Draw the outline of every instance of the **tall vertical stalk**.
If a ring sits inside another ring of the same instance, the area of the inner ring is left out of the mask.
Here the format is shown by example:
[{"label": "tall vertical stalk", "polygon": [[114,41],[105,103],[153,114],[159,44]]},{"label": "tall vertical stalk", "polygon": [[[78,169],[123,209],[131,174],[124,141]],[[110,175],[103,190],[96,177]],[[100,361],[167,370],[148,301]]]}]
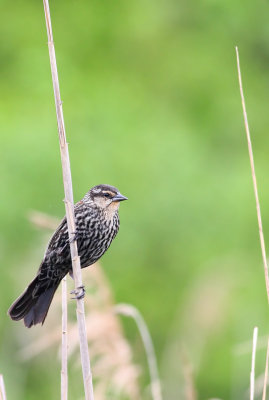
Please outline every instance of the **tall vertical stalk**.
[{"label": "tall vertical stalk", "polygon": [[264,237],[262,224],[262,220],[260,206],[258,192],[257,181],[255,171],[253,152],[252,147],[247,115],[245,102],[241,75],[240,64],[238,48],[235,48],[236,51],[237,65],[239,85],[243,114],[244,121],[247,140],[252,177],[254,190],[258,223],[259,232],[261,248],[263,262],[264,268],[265,281],[266,285],[267,297],[269,303],[269,282],[268,267],[266,253]]},{"label": "tall vertical stalk", "polygon": [[[62,105],[60,94],[59,82],[57,68],[55,49],[53,40],[52,27],[48,0],[43,0],[46,24],[48,40],[48,46],[54,93],[57,119],[61,155],[63,178],[65,198],[65,204],[66,214],[70,243],[70,247],[74,279],[76,288],[82,287],[82,281],[80,259],[78,255],[77,243],[76,240],[72,240],[76,229],[74,212],[73,195],[72,182],[68,146],[66,139]],[[85,395],[85,400],[94,400],[93,392],[92,377],[91,371],[86,329],[84,306],[84,299],[77,299],[77,317],[79,333],[81,358]]]}]

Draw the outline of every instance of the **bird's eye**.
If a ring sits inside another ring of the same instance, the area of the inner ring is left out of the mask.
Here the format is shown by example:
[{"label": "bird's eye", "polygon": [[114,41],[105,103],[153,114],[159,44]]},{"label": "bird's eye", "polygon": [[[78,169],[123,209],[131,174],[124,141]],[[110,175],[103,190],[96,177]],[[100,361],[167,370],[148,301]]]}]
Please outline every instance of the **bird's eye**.
[{"label": "bird's eye", "polygon": [[104,193],[103,195],[104,197],[109,198],[110,196],[110,194],[108,193]]}]

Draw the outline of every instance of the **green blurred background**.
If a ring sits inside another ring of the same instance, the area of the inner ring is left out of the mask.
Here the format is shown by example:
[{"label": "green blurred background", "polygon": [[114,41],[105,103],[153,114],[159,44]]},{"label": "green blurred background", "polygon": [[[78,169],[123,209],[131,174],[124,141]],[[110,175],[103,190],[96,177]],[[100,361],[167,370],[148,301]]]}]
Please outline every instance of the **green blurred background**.
[{"label": "green blurred background", "polygon": [[[117,186],[130,200],[121,206],[121,229],[117,239],[102,261],[117,302],[128,302],[139,308],[149,326],[156,349],[165,400],[187,399],[185,364],[192,368],[197,398],[243,399],[247,397],[251,359],[251,340],[254,326],[258,325],[260,338],[256,367],[257,376],[264,372],[266,350],[264,337],[268,331],[268,311],[253,192],[238,86],[234,46],[238,44],[258,179],[265,238],[269,237],[268,123],[269,87],[269,2],[263,0],[238,2],[223,0],[194,1],[190,0],[101,0],[57,0],[50,3],[72,172],[74,195],[76,202],[95,184],[108,183]],[[0,371],[4,376],[9,399],[59,398],[59,362],[55,363],[55,354],[42,356],[30,362],[20,362],[17,353],[22,343],[27,343],[31,336],[21,323],[14,324],[6,315],[6,310],[36,272],[49,236],[33,228],[27,217],[29,210],[35,209],[61,218],[64,212],[61,168],[42,0],[1,0],[0,83],[1,170],[0,245],[1,274]],[[135,360],[142,368],[141,386],[146,387],[148,380],[144,351],[134,324],[126,322],[125,331],[136,353]]]}]

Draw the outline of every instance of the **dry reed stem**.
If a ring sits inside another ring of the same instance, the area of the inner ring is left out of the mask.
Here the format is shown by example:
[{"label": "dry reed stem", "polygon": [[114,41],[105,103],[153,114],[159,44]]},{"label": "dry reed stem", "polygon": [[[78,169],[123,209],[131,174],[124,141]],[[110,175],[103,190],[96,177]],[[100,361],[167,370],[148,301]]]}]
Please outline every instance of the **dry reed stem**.
[{"label": "dry reed stem", "polygon": [[139,330],[146,351],[148,364],[149,368],[151,383],[151,391],[153,400],[162,400],[162,396],[161,387],[158,370],[156,357],[152,340],[149,331],[145,322],[142,316],[138,310],[134,306],[127,304],[119,304],[114,307],[115,312],[129,317],[132,317],[135,321]]},{"label": "dry reed stem", "polygon": [[257,326],[256,328],[255,326],[253,333],[253,337],[252,354],[251,368],[250,379],[250,400],[254,400],[255,382],[255,361],[257,344],[258,330]]},{"label": "dry reed stem", "polygon": [[269,339],[268,337],[267,348],[266,360],[265,371],[264,378],[263,391],[262,400],[266,400],[266,393],[268,377],[268,367],[269,351]]},{"label": "dry reed stem", "polygon": [[[85,304],[86,318],[88,341],[91,355],[95,380],[94,389],[94,400],[104,400],[111,399],[111,393],[113,393],[113,399],[123,398],[130,400],[141,400],[142,397],[138,378],[140,374],[140,367],[134,363],[132,349],[124,334],[121,324],[120,317],[111,311],[114,305],[114,300],[110,285],[100,265],[95,264],[91,271],[85,272],[85,283],[88,289]],[[52,307],[50,311],[50,316],[40,332],[35,331],[31,331],[32,337],[31,341],[20,349],[20,360],[29,360],[40,355],[42,353],[55,352],[56,347],[61,358],[61,348],[59,334],[59,329],[61,329],[59,317],[61,308],[61,294],[57,292],[54,299]],[[72,360],[72,371],[76,370],[80,367],[79,352],[79,340],[76,321],[70,320],[68,324],[68,355]],[[72,380],[71,375],[69,378],[69,385]]]},{"label": "dry reed stem", "polygon": [[244,96],[243,91],[242,81],[240,67],[239,54],[237,46],[235,48],[236,52],[237,64],[238,76],[240,92],[242,104],[243,114],[246,133],[247,138],[249,155],[252,175],[254,189],[256,204],[258,223],[260,239],[262,255],[264,268],[267,296],[268,301],[269,303],[269,281],[267,260],[265,246],[264,237],[263,233],[262,222],[258,192],[257,183],[254,164],[254,160],[251,141],[249,128],[246,109]]},{"label": "dry reed stem", "polygon": [[7,400],[5,389],[4,381],[3,376],[4,375],[0,374],[0,400]]},{"label": "dry reed stem", "polygon": [[[72,241],[73,235],[76,230],[74,213],[73,196],[72,182],[68,146],[66,138],[63,114],[60,92],[55,51],[53,39],[51,20],[48,0],[43,0],[46,24],[48,40],[48,45],[55,101],[59,137],[63,176],[66,215],[70,242],[70,248],[73,272],[76,288],[82,286],[82,281],[80,260],[78,255],[77,244],[76,240]],[[84,306],[84,299],[77,300],[77,317],[80,342],[80,348],[83,376],[85,396],[85,400],[93,400],[93,389],[88,346],[86,328]],[[67,370],[67,365],[63,368]],[[67,356],[63,358],[67,360]]]}]

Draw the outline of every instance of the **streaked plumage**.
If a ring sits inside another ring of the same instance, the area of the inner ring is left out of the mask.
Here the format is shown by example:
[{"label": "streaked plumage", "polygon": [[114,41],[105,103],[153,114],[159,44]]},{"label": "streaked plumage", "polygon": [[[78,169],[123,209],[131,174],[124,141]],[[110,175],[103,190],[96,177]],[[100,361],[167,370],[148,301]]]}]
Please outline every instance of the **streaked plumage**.
[{"label": "streaked plumage", "polygon": [[[98,185],[91,189],[74,207],[76,223],[76,230],[75,234],[82,268],[89,266],[97,261],[106,251],[117,234],[119,229],[119,216],[118,214],[119,202],[126,199],[115,187],[107,185]],[[50,305],[56,290],[64,276],[69,272],[72,273],[72,267],[66,218],[64,218],[52,237],[49,243],[42,262],[38,271],[37,275],[22,295],[13,303],[8,312],[13,321],[23,319],[27,327],[44,322]]]}]

